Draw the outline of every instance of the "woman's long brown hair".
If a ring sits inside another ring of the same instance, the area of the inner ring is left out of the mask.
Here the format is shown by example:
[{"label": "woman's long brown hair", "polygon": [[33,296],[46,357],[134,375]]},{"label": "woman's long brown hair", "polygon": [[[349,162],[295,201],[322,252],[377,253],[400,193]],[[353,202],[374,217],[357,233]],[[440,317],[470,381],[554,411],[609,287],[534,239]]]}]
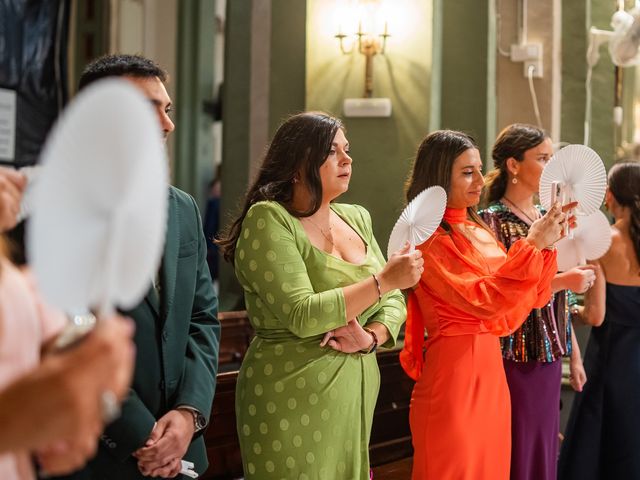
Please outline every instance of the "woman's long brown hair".
[{"label": "woman's long brown hair", "polygon": [[609,173],[609,190],[619,204],[624,207],[628,207],[631,211],[629,230],[632,242],[638,263],[640,264],[640,162],[624,162],[613,165]]},{"label": "woman's long brown hair", "polygon": [[520,162],[524,160],[524,155],[526,151],[539,145],[548,137],[544,130],[532,125],[526,124],[512,124],[503,129],[498,136],[492,150],[492,156],[494,164],[494,169],[487,173],[485,177],[485,187],[482,204],[486,206],[502,198],[505,194],[509,178],[506,163],[507,159],[512,158]]},{"label": "woman's long brown hair", "polygon": [[[405,185],[405,197],[407,204],[428,187],[440,185],[449,195],[450,191],[452,170],[456,158],[469,149],[478,149],[477,144],[471,136],[462,132],[450,130],[440,130],[431,133],[425,137],[418,148],[411,173]],[[492,231],[479,216],[474,207],[467,207],[467,216],[491,233]],[[449,233],[450,226],[443,220],[440,225]]]},{"label": "woman's long brown hair", "polygon": [[[279,202],[294,216],[303,217],[313,215],[321,205],[322,197],[322,187],[319,170],[327,157],[338,129],[345,129],[340,120],[322,112],[306,112],[291,116],[277,129],[258,172],[256,179],[247,192],[239,215],[216,242],[219,246],[226,261],[234,263],[235,249],[244,218],[252,205],[260,201],[270,200]],[[293,181],[298,173],[305,177],[301,180],[309,190],[311,200],[309,208],[304,211],[295,211],[291,204],[293,197]]]}]

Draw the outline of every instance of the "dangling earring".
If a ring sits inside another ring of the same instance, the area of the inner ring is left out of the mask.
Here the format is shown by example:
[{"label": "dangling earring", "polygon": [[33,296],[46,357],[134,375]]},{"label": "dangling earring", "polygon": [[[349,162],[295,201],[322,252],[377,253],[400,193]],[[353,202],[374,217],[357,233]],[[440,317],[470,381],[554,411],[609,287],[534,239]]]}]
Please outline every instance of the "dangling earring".
[{"label": "dangling earring", "polygon": [[517,175],[513,177],[512,182],[513,184],[517,184],[518,183],[517,176]]},{"label": "dangling earring", "polygon": [[298,180],[295,176],[292,180],[293,185],[294,184],[298,183]]}]

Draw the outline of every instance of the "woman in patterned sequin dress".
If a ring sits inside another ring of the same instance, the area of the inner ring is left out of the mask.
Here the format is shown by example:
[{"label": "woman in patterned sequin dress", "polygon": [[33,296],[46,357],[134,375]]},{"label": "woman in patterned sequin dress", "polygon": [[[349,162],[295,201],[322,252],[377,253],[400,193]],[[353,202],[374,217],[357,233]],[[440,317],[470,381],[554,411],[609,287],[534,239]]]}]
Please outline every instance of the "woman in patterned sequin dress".
[{"label": "woman in patterned sequin dress", "polygon": [[[571,325],[570,307],[576,302],[568,289],[580,294],[592,286],[595,279],[593,266],[579,267],[556,275],[552,283],[553,298],[546,306],[532,310],[520,328],[510,335],[501,338],[503,360],[512,402],[512,437],[511,480],[552,480],[556,478],[556,463],[558,452],[559,412],[562,356],[571,356],[571,378],[574,389],[580,391],[586,380],[578,346]],[[495,169],[488,174],[486,195],[488,207],[479,213],[508,250],[518,240],[527,236],[531,224],[544,213],[542,207],[534,203],[542,170],[553,154],[551,141],[541,129],[530,125],[514,124],[504,129],[497,138],[492,153]]]},{"label": "woman in patterned sequin dress", "polygon": [[364,208],[356,205],[330,203],[348,189],[352,164],[341,121],[321,113],[305,113],[291,117],[277,131],[253,186],[249,190],[242,213],[233,225],[227,238],[222,244],[225,257],[234,261],[236,275],[243,288],[247,312],[256,333],[239,371],[236,393],[236,416],[244,471],[246,479],[369,480],[368,445],[380,380],[375,351],[377,344],[392,347],[405,317],[405,303],[399,289],[415,285],[423,268],[420,252],[394,254],[386,265],[373,233],[370,216]]}]

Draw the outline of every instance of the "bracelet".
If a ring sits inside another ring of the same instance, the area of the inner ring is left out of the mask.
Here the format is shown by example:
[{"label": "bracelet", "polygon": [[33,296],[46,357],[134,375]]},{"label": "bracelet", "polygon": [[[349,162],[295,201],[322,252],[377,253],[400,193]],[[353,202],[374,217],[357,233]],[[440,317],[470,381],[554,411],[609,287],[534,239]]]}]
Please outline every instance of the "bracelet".
[{"label": "bracelet", "polygon": [[361,352],[365,354],[367,354],[375,352],[378,346],[378,338],[375,332],[371,329],[367,327],[363,327],[363,330],[370,334],[372,336],[373,342],[371,346],[370,346],[368,350],[362,350]]},{"label": "bracelet", "polygon": [[378,279],[376,275],[374,274],[372,274],[377,290],[378,294],[378,300],[381,300],[382,298],[382,294],[380,284]]}]

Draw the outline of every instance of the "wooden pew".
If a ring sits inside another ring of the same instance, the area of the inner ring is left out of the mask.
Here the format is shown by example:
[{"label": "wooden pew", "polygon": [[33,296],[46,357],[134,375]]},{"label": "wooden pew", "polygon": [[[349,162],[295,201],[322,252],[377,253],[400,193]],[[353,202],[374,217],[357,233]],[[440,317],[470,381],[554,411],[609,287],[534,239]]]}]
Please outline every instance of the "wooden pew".
[{"label": "wooden pew", "polygon": [[371,465],[374,471],[374,480],[397,480],[410,478],[411,460],[413,453],[409,423],[409,407],[414,381],[405,374],[399,362],[399,349],[379,351],[377,355],[381,377],[380,391],[374,413],[374,418],[369,448]]},{"label": "wooden pew", "polygon": [[222,312],[218,315],[221,325],[221,339],[219,353],[219,373],[225,372],[237,371],[239,368],[250,343],[254,335],[254,331],[249,322],[246,311],[233,311],[231,312]]},{"label": "wooden pew", "polygon": [[200,478],[204,480],[231,480],[243,477],[242,463],[236,429],[235,402],[235,391],[238,372],[221,373],[217,375],[216,395],[213,404],[210,424],[204,435],[209,463],[209,468]]}]

